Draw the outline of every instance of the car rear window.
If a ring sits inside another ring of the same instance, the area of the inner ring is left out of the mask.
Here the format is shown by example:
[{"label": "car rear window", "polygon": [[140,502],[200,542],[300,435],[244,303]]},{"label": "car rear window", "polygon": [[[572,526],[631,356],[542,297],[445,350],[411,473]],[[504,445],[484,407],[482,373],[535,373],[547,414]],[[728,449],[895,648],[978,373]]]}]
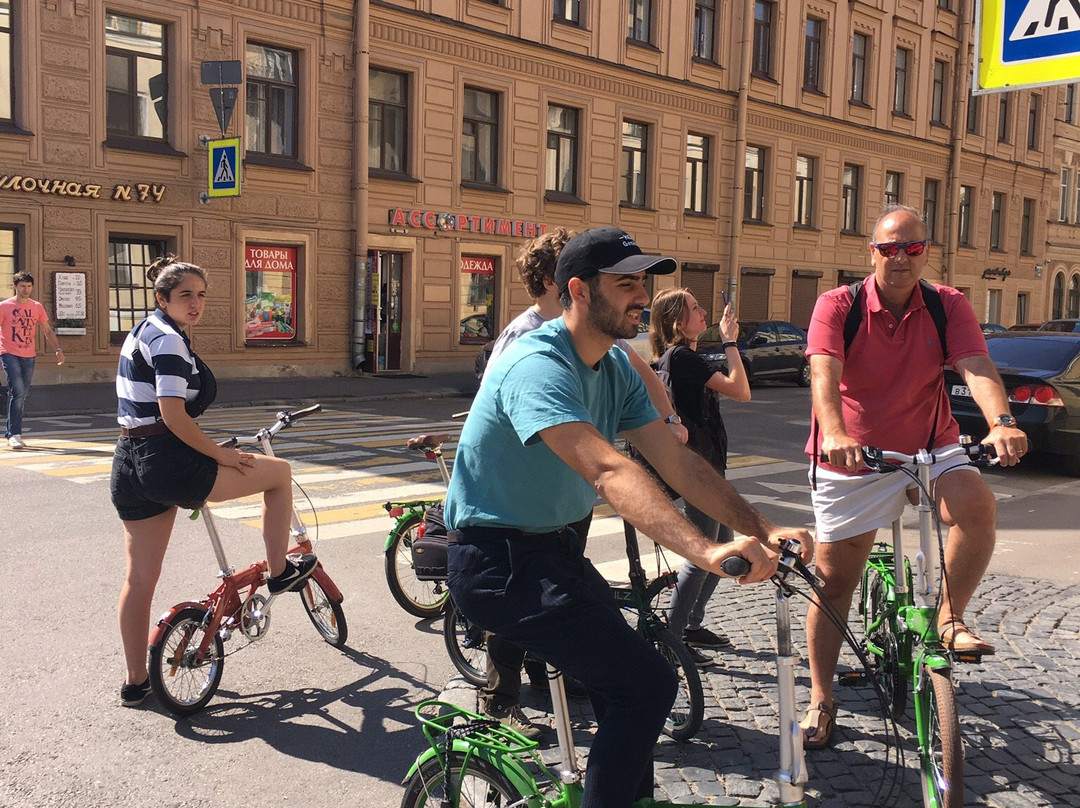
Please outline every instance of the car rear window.
[{"label": "car rear window", "polygon": [[1057,340],[1020,337],[1021,338],[988,338],[987,343],[991,359],[997,367],[1038,370],[1059,373],[1063,372],[1076,358],[1080,351],[1080,340]]}]

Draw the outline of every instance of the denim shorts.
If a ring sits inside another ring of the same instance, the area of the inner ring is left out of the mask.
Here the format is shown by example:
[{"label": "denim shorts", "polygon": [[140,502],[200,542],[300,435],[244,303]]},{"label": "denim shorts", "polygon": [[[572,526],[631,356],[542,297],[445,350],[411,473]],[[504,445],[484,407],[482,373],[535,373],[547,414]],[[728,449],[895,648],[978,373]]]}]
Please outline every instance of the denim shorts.
[{"label": "denim shorts", "polygon": [[218,466],[215,460],[193,449],[171,433],[139,438],[119,438],[115,449],[110,482],[112,502],[122,521],[137,521],[157,516],[175,506],[190,508],[201,506],[213,488],[218,472]]}]

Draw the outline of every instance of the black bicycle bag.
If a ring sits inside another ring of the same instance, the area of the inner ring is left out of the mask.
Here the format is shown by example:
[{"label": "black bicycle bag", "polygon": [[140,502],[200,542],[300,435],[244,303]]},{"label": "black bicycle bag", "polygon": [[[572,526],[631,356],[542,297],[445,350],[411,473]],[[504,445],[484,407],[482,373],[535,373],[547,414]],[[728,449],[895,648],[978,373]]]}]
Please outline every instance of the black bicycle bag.
[{"label": "black bicycle bag", "polygon": [[447,577],[447,530],[443,516],[443,506],[441,503],[427,509],[411,548],[414,576],[421,581],[444,581]]}]

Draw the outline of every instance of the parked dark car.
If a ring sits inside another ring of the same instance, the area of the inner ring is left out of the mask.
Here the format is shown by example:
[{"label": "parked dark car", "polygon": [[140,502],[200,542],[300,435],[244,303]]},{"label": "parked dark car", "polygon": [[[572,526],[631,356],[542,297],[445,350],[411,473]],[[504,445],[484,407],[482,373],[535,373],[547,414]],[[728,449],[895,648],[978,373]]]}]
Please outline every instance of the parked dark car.
[{"label": "parked dark car", "polygon": [[[807,333],[788,321],[748,321],[741,322],[737,341],[739,352],[751,383],[768,379],[791,380],[804,387],[810,385],[810,368],[805,356]],[[723,349],[718,325],[714,324],[704,331],[698,340],[697,353],[721,367],[726,367],[726,355]]]},{"label": "parked dark car", "polygon": [[1036,331],[1040,329],[1043,324],[1042,322],[1033,322],[1029,323],[1015,324],[1008,327],[1007,331]]},{"label": "parked dark car", "polygon": [[988,335],[994,333],[998,333],[1008,331],[1005,327],[996,323],[984,323],[980,324],[983,335]]},{"label": "parked dark car", "polygon": [[1038,330],[1045,332],[1070,333],[1080,333],[1080,319],[1076,318],[1059,319],[1049,320],[1041,325]]},{"label": "parked dark car", "polygon": [[[1080,477],[1080,334],[1037,332],[1022,332],[992,335],[985,337],[991,358],[1001,375],[1009,398],[1011,412],[1027,435],[1034,450],[1063,457],[1067,473]],[[953,413],[963,432],[978,440],[989,432],[985,420],[959,375],[946,369],[945,382]]]}]

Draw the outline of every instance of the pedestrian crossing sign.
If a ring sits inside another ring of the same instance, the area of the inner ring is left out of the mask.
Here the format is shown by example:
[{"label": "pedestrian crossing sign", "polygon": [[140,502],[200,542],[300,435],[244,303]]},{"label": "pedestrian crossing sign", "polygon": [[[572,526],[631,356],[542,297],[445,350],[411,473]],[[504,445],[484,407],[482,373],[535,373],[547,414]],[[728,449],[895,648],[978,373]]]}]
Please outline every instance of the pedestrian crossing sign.
[{"label": "pedestrian crossing sign", "polygon": [[977,68],[973,77],[973,92],[977,94],[1080,81],[1080,4],[1075,0],[979,0],[976,15],[976,44]]},{"label": "pedestrian crossing sign", "polygon": [[240,197],[241,176],[240,149],[240,137],[225,139],[211,140],[207,143],[209,156],[208,169],[208,196],[212,198],[217,197]]}]

